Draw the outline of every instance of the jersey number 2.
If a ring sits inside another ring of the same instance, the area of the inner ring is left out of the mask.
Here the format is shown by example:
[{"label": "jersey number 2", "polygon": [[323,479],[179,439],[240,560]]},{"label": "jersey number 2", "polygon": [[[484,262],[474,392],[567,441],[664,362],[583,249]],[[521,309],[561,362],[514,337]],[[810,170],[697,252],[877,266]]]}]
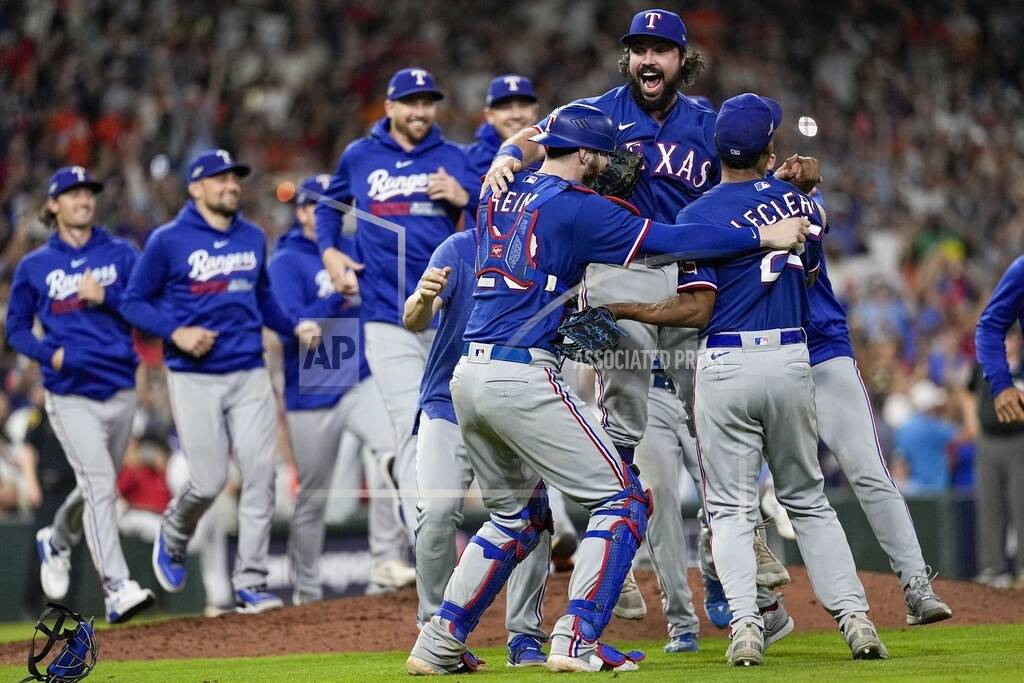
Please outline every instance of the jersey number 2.
[{"label": "jersey number 2", "polygon": [[765,254],[761,261],[760,266],[761,282],[765,284],[775,282],[779,277],[788,265],[802,269],[803,265],[802,261],[799,256],[787,250],[774,250]]}]

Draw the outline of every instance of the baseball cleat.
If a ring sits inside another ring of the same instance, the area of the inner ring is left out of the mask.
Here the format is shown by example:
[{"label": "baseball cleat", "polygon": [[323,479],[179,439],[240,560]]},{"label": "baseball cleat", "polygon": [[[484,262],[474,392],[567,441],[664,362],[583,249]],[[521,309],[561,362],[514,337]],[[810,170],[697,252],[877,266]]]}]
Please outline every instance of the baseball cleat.
[{"label": "baseball cleat", "polygon": [[589,672],[610,671],[621,672],[639,670],[637,663],[644,660],[646,656],[643,652],[636,650],[624,653],[605,643],[598,643],[596,649],[584,655],[574,657],[567,655],[549,655],[547,663],[547,669],[552,672]]},{"label": "baseball cleat", "polygon": [[728,602],[725,596],[723,587],[719,580],[703,577],[705,593],[704,607],[709,620],[716,628],[723,629],[728,627],[732,617]]},{"label": "baseball cleat", "polygon": [[790,577],[785,567],[769,548],[759,533],[755,530],[753,542],[753,548],[757,564],[757,571],[756,580],[757,586],[772,589],[783,586],[789,583]]},{"label": "baseball cleat", "polygon": [[850,649],[855,660],[866,659],[864,660],[883,659],[888,658],[888,653],[881,641],[874,625],[863,613],[849,613],[840,619],[840,629]]},{"label": "baseball cleat", "polygon": [[68,593],[70,582],[70,549],[59,549],[53,545],[53,528],[48,526],[39,530],[36,535],[36,542],[40,563],[40,580],[43,591],[50,600],[59,601],[63,600]]},{"label": "baseball cleat", "polygon": [[155,604],[155,595],[151,590],[141,588],[134,580],[126,580],[115,590],[109,593],[105,598],[106,618],[108,623],[115,624],[124,623],[140,612]]},{"label": "baseball cleat", "polygon": [[731,640],[726,655],[728,663],[734,666],[755,666],[763,663],[764,641],[762,629],[751,621],[745,621],[736,627],[731,636]]},{"label": "baseball cleat", "polygon": [[154,540],[152,559],[153,570],[160,586],[166,591],[172,593],[180,592],[184,587],[187,576],[187,571],[184,554],[172,553],[167,549],[162,527]]},{"label": "baseball cleat", "polygon": [[905,589],[905,599],[908,625],[925,625],[949,619],[952,615],[952,610],[934,592],[926,569],[925,574],[912,577]]},{"label": "baseball cleat", "polygon": [[404,588],[415,584],[416,578],[415,568],[400,560],[390,560],[376,563],[372,566],[370,574],[370,584],[385,590]]},{"label": "baseball cleat", "polygon": [[282,608],[284,603],[279,597],[267,591],[266,586],[257,586],[236,591],[236,613],[245,614],[257,614]]},{"label": "baseball cleat", "polygon": [[663,648],[666,653],[692,653],[698,651],[698,636],[694,633],[685,633],[674,637]]},{"label": "baseball cleat", "polygon": [[545,666],[548,657],[541,651],[541,641],[537,638],[524,634],[520,634],[515,636],[508,645],[508,652],[507,667],[516,667]]},{"label": "baseball cleat", "polygon": [[787,636],[794,630],[795,622],[786,610],[780,598],[771,605],[760,610],[764,625],[764,649]]},{"label": "baseball cleat", "polygon": [[647,607],[642,594],[639,589],[632,570],[630,570],[625,579],[617,602],[612,613],[619,618],[630,620],[641,620],[645,618],[647,613]]},{"label": "baseball cleat", "polygon": [[460,661],[450,668],[432,663],[411,653],[406,661],[406,671],[409,675],[418,676],[451,675],[474,673],[484,667],[485,661],[477,658],[467,650],[462,656]]}]

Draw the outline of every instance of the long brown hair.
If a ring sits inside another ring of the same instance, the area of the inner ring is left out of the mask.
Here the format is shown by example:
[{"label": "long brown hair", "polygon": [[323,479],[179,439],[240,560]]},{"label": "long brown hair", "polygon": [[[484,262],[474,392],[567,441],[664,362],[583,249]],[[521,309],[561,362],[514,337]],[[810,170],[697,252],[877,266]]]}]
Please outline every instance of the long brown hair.
[{"label": "long brown hair", "polygon": [[[688,46],[684,50],[685,60],[681,68],[681,81],[684,86],[692,86],[707,66],[702,53],[695,48]],[[619,72],[624,78],[628,78],[628,73],[630,49],[629,46],[625,46],[618,62],[618,68]]]}]

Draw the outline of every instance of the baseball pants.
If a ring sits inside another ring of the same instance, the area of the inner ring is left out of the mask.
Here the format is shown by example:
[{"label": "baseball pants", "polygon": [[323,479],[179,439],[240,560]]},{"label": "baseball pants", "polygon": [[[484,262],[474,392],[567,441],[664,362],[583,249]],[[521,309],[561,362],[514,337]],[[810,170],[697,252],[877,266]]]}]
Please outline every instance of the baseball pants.
[{"label": "baseball pants", "polygon": [[1016,570],[1018,574],[1024,572],[1024,434],[994,435],[982,433],[978,439],[975,469],[976,473],[975,494],[978,533],[977,542],[979,572],[987,571],[994,575],[1004,574],[1010,570],[1006,556],[1006,539],[1007,523],[1015,529],[1017,537]]},{"label": "baseball pants", "polygon": [[869,398],[854,359],[844,356],[830,359],[812,367],[812,376],[815,387],[815,407],[820,438],[835,456],[858,500],[880,545],[890,559],[891,566],[905,587],[911,577],[926,574],[925,563],[910,514],[902,495],[890,475],[880,448]]},{"label": "baseball pants", "polygon": [[[457,563],[456,533],[463,520],[462,512],[464,497],[474,477],[457,424],[441,418],[430,419],[423,413],[420,418],[417,445],[417,466],[419,499],[416,535],[416,570],[419,601],[418,624],[426,624],[437,611],[444,597],[444,591]],[[516,567],[508,582],[506,622],[510,641],[516,634],[524,634],[546,640],[547,635],[541,628],[541,606],[550,558],[550,535],[544,532],[539,547]]]},{"label": "baseball pants", "polygon": [[649,396],[647,429],[635,452],[635,461],[640,470],[640,479],[644,486],[651,489],[656,503],[649,521],[646,547],[650,554],[661,592],[662,605],[668,624],[670,639],[686,633],[699,633],[699,626],[687,578],[688,554],[684,523],[680,510],[679,482],[684,462],[684,444],[686,440],[692,441],[684,425],[682,404],[675,394],[666,388],[652,386]]},{"label": "baseball pants", "polygon": [[[55,520],[59,541],[73,541],[65,547],[71,547],[79,529],[84,527],[85,538],[95,567],[106,594],[115,590],[130,576],[119,538],[116,505],[117,498],[116,479],[130,436],[137,399],[135,389],[127,389],[116,393],[105,401],[98,401],[81,396],[46,393],[45,405],[51,424],[75,473],[82,504],[72,491]],[[81,526],[75,519],[79,516],[82,521]]]},{"label": "baseball pants", "polygon": [[238,549],[232,584],[236,591],[266,585],[268,571],[267,561],[274,502],[274,488],[278,423],[276,403],[268,370],[259,368],[222,374],[191,373],[168,371],[168,380],[172,410],[181,445],[189,465],[189,480],[172,501],[164,515],[163,532],[169,550],[183,554],[200,519],[227,483],[230,456],[234,454],[241,476],[241,491],[238,508]]},{"label": "baseball pants", "polygon": [[[300,486],[292,520],[289,538],[289,553],[292,565],[294,592],[301,602],[318,601],[323,597],[320,563],[325,535],[325,513],[328,500],[332,494],[331,484],[344,431],[348,429],[377,455],[393,450],[392,432],[380,393],[372,378],[367,378],[346,393],[335,406],[323,409],[288,411],[286,418]],[[390,508],[393,502],[375,489],[372,500],[379,500]],[[359,481],[342,495],[359,496]],[[356,472],[362,472],[362,463],[358,460],[353,463]]]},{"label": "baseball pants", "polygon": [[76,485],[59,507],[54,515],[51,525],[53,532],[52,542],[57,548],[68,549],[76,546],[81,539],[84,531],[83,526],[83,513],[85,500],[81,487]]},{"label": "baseball pants", "polygon": [[[688,396],[696,350],[696,330],[683,328],[659,327],[622,319],[617,324],[627,332],[616,351],[605,356],[605,361],[595,366],[597,377],[597,400],[602,426],[616,445],[634,448],[643,436],[648,420],[648,393],[652,363],[657,351],[666,374],[675,381],[683,396]],[[615,302],[651,302],[676,295],[678,270],[675,264],[654,268],[638,263],[627,267],[591,263],[581,284],[580,302],[590,307]]]},{"label": "baseball pants", "polygon": [[749,620],[764,628],[756,601],[756,563],[751,544],[760,509],[758,478],[764,453],[775,481],[778,500],[789,511],[797,536],[797,541],[813,588],[820,602],[834,617],[869,609],[844,532],[823,491],[823,479],[817,457],[817,438],[813,383],[806,344],[780,344],[780,330],[740,333],[743,347],[702,349],[699,355],[694,404],[700,457],[715,566],[733,613],[733,626]]},{"label": "baseball pants", "polygon": [[395,443],[394,475],[399,491],[399,501],[402,517],[410,532],[414,529],[417,517],[416,508],[416,438],[412,432],[417,410],[421,379],[424,373],[427,356],[435,333],[434,328],[418,332],[411,332],[397,325],[380,322],[367,322],[364,327],[366,357],[374,379],[380,391],[393,428]]},{"label": "baseball pants", "polygon": [[[488,545],[506,546],[511,538],[504,530],[520,534],[531,524],[522,514],[542,479],[591,511],[587,532],[596,534],[582,538],[569,587],[569,600],[585,600],[605,573],[609,540],[597,537],[621,517],[600,512],[621,509],[621,502],[607,502],[630,485],[611,440],[578,398],[558,377],[554,355],[534,349],[532,365],[491,360],[488,353],[469,362],[465,357],[455,369],[451,387],[457,416],[469,459],[491,517],[476,534]],[[445,589],[444,600],[464,609],[477,602],[497,564],[486,556],[481,544],[469,544]],[[436,615],[422,629],[412,654],[438,665],[451,665],[467,648],[449,629],[451,622]],[[565,614],[556,622],[551,638],[551,654],[587,656],[598,644],[578,638],[573,628],[575,616]],[[631,562],[633,553],[621,552],[617,561]],[[618,596],[617,589],[605,607],[609,614]]]}]

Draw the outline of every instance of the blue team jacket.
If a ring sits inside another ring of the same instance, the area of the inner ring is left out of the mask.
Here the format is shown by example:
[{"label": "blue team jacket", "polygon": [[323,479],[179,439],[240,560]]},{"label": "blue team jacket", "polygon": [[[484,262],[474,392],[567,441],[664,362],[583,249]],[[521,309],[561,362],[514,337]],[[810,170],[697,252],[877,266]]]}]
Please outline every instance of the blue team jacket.
[{"label": "blue team jacket", "polygon": [[[22,259],[15,272],[8,308],[6,326],[8,341],[17,351],[39,362],[42,370],[44,386],[51,393],[80,395],[97,400],[104,400],[120,390],[134,387],[137,358],[133,348],[130,325],[117,313],[123,291],[138,258],[137,249],[127,241],[113,238],[102,227],[93,227],[91,238],[78,250],[54,234],[41,246]],[[105,288],[103,305],[90,306],[78,299],[77,289],[87,269]],[[50,366],[52,356],[58,347],[64,347],[63,369],[59,372]],[[40,341],[32,331],[35,316],[39,318],[44,334]]]},{"label": "blue team jacket", "polygon": [[1015,322],[1024,329],[1024,255],[1014,261],[1000,280],[979,319],[976,329],[976,355],[985,377],[991,387],[992,395],[996,396],[1004,390],[1014,385],[1009,368],[1005,348],[1006,333]]},{"label": "blue team jacket", "polygon": [[[190,200],[172,221],[158,228],[151,234],[124,293],[121,310],[125,318],[134,325],[165,340],[166,367],[175,371],[220,374],[261,367],[264,361],[261,328],[265,325],[282,334],[291,334],[299,319],[282,312],[272,292],[266,270],[266,239],[261,229],[236,214],[227,231],[220,231],[208,224]],[[178,326],[199,326],[217,331],[219,335],[211,351],[198,360],[179,351],[169,339]]]}]

